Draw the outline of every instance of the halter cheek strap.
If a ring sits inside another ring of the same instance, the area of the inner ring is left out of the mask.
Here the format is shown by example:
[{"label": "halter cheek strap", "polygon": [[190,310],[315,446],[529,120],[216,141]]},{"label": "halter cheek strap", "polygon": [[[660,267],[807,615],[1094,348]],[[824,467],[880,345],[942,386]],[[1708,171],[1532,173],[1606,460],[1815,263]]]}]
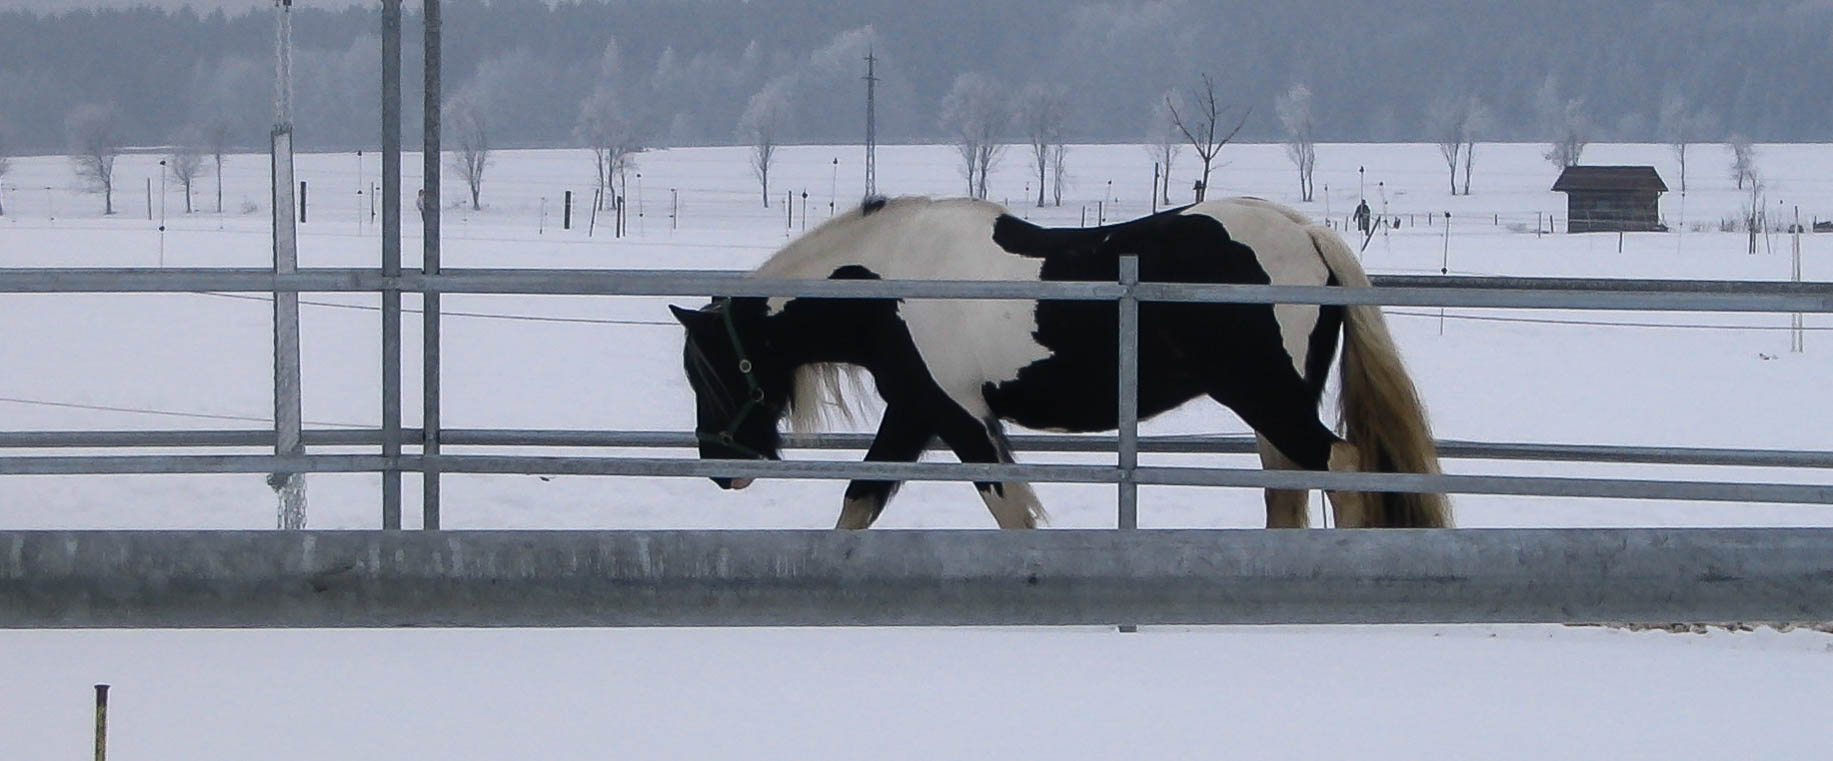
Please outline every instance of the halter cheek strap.
[{"label": "halter cheek strap", "polygon": [[735,438],[737,432],[751,413],[761,407],[774,408],[765,401],[765,394],[755,375],[753,363],[747,357],[735,326],[729,298],[718,302],[718,310],[722,313],[723,323],[737,359],[737,367],[747,384],[746,399],[728,426],[718,433],[710,433],[703,430],[695,430],[696,439],[702,443],[716,445],[732,449],[753,459],[768,460],[767,456],[747,446],[738,443]]}]

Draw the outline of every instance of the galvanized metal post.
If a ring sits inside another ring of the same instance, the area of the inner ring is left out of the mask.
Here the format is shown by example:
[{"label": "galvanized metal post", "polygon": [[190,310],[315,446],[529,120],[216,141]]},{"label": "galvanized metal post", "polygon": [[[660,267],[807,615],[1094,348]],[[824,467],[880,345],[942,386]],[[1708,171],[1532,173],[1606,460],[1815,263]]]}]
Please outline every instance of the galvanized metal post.
[{"label": "galvanized metal post", "polygon": [[1118,302],[1118,466],[1120,471],[1118,489],[1118,527],[1127,531],[1137,528],[1137,485],[1135,474],[1138,464],[1138,374],[1139,352],[1138,342],[1140,305],[1134,291],[1139,281],[1139,263],[1136,255],[1124,255],[1119,258],[1119,281],[1125,290]]},{"label": "galvanized metal post", "polygon": [[[290,118],[291,74],[290,0],[277,0],[276,52],[275,125],[271,134],[273,253],[273,273],[285,276],[297,272],[297,232],[293,218],[293,136]],[[304,456],[300,391],[300,348],[299,297],[296,291],[274,291],[273,341],[275,453],[279,456]],[[305,486],[302,474],[277,471],[269,475],[269,485],[276,490],[279,502],[277,526],[285,531],[305,528]]]},{"label": "galvanized metal post", "polygon": [[[1125,290],[1118,301],[1118,400],[1118,514],[1117,518],[1118,528],[1124,531],[1137,529],[1137,486],[1138,362],[1139,302],[1135,290],[1139,280],[1138,259],[1137,255],[1122,255],[1119,260],[1119,281]],[[1136,624],[1121,624],[1118,628],[1121,633],[1137,632]]]},{"label": "galvanized metal post", "polygon": [[[385,278],[398,278],[401,272],[401,41],[402,0],[383,0],[382,31],[382,176],[382,273]],[[391,281],[381,292],[382,325],[381,374],[382,453],[392,466],[382,472],[382,528],[389,530],[401,529],[402,472],[396,465],[402,449],[401,292]]]},{"label": "galvanized metal post", "polygon": [[[423,273],[434,276],[440,272],[440,113],[441,27],[439,0],[424,0],[424,18],[425,28],[423,173],[425,199],[423,244]],[[423,529],[436,531],[440,526],[440,484],[438,467],[440,422],[440,293],[423,290],[423,457]]]}]

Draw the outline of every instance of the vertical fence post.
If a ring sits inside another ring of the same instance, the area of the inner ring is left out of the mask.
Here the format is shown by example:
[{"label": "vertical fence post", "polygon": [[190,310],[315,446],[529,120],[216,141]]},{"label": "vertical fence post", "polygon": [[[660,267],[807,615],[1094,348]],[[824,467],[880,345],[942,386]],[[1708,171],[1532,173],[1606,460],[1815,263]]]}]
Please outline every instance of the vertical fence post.
[{"label": "vertical fence post", "polygon": [[95,684],[95,720],[94,743],[94,761],[106,761],[106,736],[107,696],[110,685],[106,684]]},{"label": "vertical fence post", "polygon": [[602,206],[603,188],[595,189],[594,198],[591,209],[589,213],[588,226],[588,238],[592,237],[595,233],[596,217],[596,213]]},{"label": "vertical fence post", "polygon": [[[441,19],[439,0],[424,0],[424,35],[423,170],[426,197],[425,230],[423,237],[423,271],[426,276],[440,273],[440,124]],[[440,294],[430,289],[423,293],[423,530],[440,529],[440,479],[437,459],[440,453]]]},{"label": "vertical fence post", "polygon": [[1152,199],[1151,206],[1152,213],[1156,214],[1158,212],[1160,196],[1161,164],[1155,161],[1153,167],[1153,178],[1151,194]]},{"label": "vertical fence post", "polygon": [[[1800,225],[1800,210],[1798,204],[1794,209],[1794,221],[1791,226],[1792,248],[1792,269],[1791,282],[1802,282],[1801,236],[1805,229]],[[1805,351],[1804,336],[1804,319],[1802,313],[1796,312],[1791,317],[1791,351],[1798,353]]]},{"label": "vertical fence post", "polygon": [[[1129,254],[1119,258],[1119,281],[1125,290],[1118,302],[1118,358],[1117,399],[1118,467],[1117,526],[1121,531],[1137,529],[1137,505],[1138,487],[1135,474],[1138,464],[1138,427],[1139,302],[1136,296],[1136,287],[1139,281],[1138,256]],[[1137,626],[1123,623],[1118,630],[1128,633],[1137,631]]]},{"label": "vertical fence post", "polygon": [[1125,530],[1137,528],[1137,485],[1134,474],[1137,467],[1138,379],[1138,361],[1139,303],[1134,291],[1139,281],[1138,258],[1134,255],[1124,255],[1119,258],[1119,281],[1125,290],[1118,303],[1118,396],[1117,400],[1119,489],[1118,498],[1118,528]]},{"label": "vertical fence post", "polygon": [[384,0],[382,22],[383,41],[382,126],[383,155],[382,160],[382,275],[388,279],[381,294],[382,320],[381,374],[382,452],[390,467],[382,472],[382,529],[401,530],[402,471],[397,467],[402,450],[401,295],[398,284],[392,279],[401,276],[401,41],[402,0]]}]

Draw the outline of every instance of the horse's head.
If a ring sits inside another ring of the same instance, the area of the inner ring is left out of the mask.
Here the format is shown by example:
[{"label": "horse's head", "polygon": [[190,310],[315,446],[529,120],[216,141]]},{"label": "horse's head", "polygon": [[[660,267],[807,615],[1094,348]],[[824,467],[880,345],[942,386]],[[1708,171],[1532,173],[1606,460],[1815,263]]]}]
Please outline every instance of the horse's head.
[{"label": "horse's head", "polygon": [[[722,298],[697,311],[669,307],[686,331],[683,366],[696,398],[697,418],[695,431],[702,459],[779,459],[781,440],[777,424],[784,414],[793,382],[793,369],[781,361],[768,334],[763,299],[738,300]],[[751,478],[713,478],[714,482],[724,489],[743,489],[751,483]]]}]

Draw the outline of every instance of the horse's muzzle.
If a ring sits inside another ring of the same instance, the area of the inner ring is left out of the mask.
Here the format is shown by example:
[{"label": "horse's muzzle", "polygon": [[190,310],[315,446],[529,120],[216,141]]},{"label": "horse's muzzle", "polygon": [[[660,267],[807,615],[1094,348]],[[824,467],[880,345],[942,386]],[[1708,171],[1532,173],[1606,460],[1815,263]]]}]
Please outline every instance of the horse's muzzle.
[{"label": "horse's muzzle", "polygon": [[721,489],[728,490],[741,490],[746,488],[755,480],[751,478],[714,478],[712,479]]}]

